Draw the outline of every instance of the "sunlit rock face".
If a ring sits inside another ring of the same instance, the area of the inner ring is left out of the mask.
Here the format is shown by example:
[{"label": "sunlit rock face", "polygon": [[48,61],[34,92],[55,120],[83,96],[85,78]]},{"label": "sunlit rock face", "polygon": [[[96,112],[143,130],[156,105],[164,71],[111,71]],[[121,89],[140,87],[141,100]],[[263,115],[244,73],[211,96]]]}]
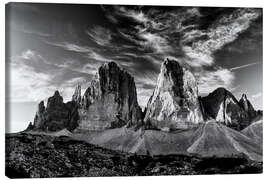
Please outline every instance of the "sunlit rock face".
[{"label": "sunlit rock face", "polygon": [[247,112],[250,118],[254,118],[256,115],[257,114],[254,108],[248,99],[246,95],[247,94],[243,94],[239,102],[240,106]]},{"label": "sunlit rock face", "polygon": [[141,121],[142,117],[142,113],[141,109],[138,104],[137,99],[136,87],[134,82],[134,78],[128,73],[124,70],[119,67],[116,63],[112,62],[103,64],[99,69],[97,73],[93,79],[90,83],[90,85],[85,92],[81,100],[79,112],[80,116],[79,125],[78,130],[101,130],[111,128],[121,127],[125,125],[136,125]]},{"label": "sunlit rock face", "polygon": [[216,121],[224,124],[235,129],[239,130],[244,128],[250,124],[250,118],[247,112],[242,108],[240,104],[237,100],[233,95],[233,94],[224,88],[218,88],[215,90],[207,96],[202,98],[202,103],[204,107],[205,111],[209,118],[212,118],[216,120]]},{"label": "sunlit rock face", "polygon": [[195,126],[199,123],[204,121],[198,97],[198,92],[197,83],[195,78],[193,74],[186,68],[181,66],[177,61],[173,60],[166,59],[162,64],[160,74],[159,74],[156,87],[147,105],[146,114],[144,120],[145,124],[153,127],[159,129],[166,131],[177,129],[186,129]]},{"label": "sunlit rock face", "polygon": [[78,108],[77,104],[73,101],[72,101],[65,103],[63,101],[63,97],[58,93],[60,92],[56,91],[55,92],[53,96],[48,98],[47,107],[44,106],[44,102],[42,100],[38,106],[38,110],[35,117],[34,122],[33,129],[40,130],[51,131],[55,131],[60,130],[66,128],[69,130],[73,130],[77,125],[78,117],[79,119],[78,112]]}]

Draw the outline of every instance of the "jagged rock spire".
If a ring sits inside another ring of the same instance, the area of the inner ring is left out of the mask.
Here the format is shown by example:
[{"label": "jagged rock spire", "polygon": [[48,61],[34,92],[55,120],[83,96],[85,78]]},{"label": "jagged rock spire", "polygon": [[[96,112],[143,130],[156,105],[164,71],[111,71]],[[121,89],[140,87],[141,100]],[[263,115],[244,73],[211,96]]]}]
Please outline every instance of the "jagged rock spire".
[{"label": "jagged rock spire", "polygon": [[75,89],[74,93],[72,97],[72,101],[77,102],[79,104],[81,101],[81,85],[78,84]]},{"label": "jagged rock spire", "polygon": [[250,118],[252,118],[256,116],[256,111],[255,111],[253,106],[248,99],[246,94],[242,94],[242,96],[239,102],[240,106],[249,114]]},{"label": "jagged rock spire", "polygon": [[156,128],[165,130],[174,129],[186,129],[192,126],[204,121],[199,102],[198,97],[198,92],[197,83],[195,78],[191,72],[186,68],[181,66],[178,62],[174,60],[166,59],[162,64],[160,74],[159,74],[156,87],[148,103],[145,117],[144,121],[146,124],[150,124]]},{"label": "jagged rock spire", "polygon": [[34,121],[34,129],[48,131],[55,131],[60,130],[66,128],[69,130],[75,129],[78,118],[77,106],[76,104],[71,102],[65,103],[63,102],[63,98],[60,94],[59,91],[55,91],[54,95],[48,98],[47,107],[44,106],[44,100],[39,103],[37,112]]},{"label": "jagged rock spire", "polygon": [[104,64],[99,68],[97,73],[90,83],[90,86],[86,90],[82,99],[80,113],[80,120],[78,129],[91,130],[98,130],[115,127],[119,127],[123,126],[127,124],[137,124],[137,122],[141,120],[142,113],[137,101],[137,94],[134,79],[130,74],[121,68],[114,62],[110,62]]},{"label": "jagged rock spire", "polygon": [[54,108],[58,106],[62,106],[63,104],[63,98],[60,94],[58,90],[56,90],[53,96],[48,98],[47,105],[47,109],[49,109]]}]

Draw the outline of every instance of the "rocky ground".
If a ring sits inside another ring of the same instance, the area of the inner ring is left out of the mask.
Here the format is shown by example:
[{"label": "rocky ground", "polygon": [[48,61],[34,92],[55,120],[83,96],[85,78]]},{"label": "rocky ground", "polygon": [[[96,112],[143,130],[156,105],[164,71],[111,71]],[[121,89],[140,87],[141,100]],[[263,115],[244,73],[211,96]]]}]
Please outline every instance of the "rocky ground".
[{"label": "rocky ground", "polygon": [[180,155],[152,156],[131,154],[118,151],[113,151],[63,136],[58,137],[42,135],[34,135],[23,133],[18,134],[6,134],[6,175],[11,178],[44,177],[73,177],[96,176],[137,176],[160,175],[180,175],[184,174],[188,175],[197,174],[231,174],[254,173],[262,173],[262,163],[248,160],[244,157],[216,158],[217,157],[208,158],[204,158]]}]

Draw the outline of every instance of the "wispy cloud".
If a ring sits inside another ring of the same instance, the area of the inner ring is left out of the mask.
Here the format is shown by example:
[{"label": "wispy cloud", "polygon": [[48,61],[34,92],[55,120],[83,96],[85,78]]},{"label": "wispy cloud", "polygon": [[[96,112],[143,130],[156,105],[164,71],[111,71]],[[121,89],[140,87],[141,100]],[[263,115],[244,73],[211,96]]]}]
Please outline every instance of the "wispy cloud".
[{"label": "wispy cloud", "polygon": [[104,46],[104,45],[108,45],[110,42],[112,38],[112,34],[110,30],[105,28],[101,26],[95,26],[92,28],[87,30],[86,32],[87,36],[88,34],[90,38],[91,39],[96,43],[99,45]]},{"label": "wispy cloud", "polygon": [[111,22],[115,24],[119,23],[118,22],[118,21],[114,16],[110,14],[106,14],[106,16],[110,21]]},{"label": "wispy cloud", "polygon": [[35,101],[39,101],[43,99],[47,98],[49,92],[53,92],[56,88],[50,84],[51,77],[48,74],[39,72],[35,72],[34,69],[26,65],[22,64],[19,65],[15,64],[11,64],[10,71],[10,78],[11,76],[10,85],[10,94],[9,100],[13,102],[20,102]]},{"label": "wispy cloud", "polygon": [[259,92],[259,93],[252,95],[253,100],[254,99],[261,98],[262,96],[262,92]]},{"label": "wispy cloud", "polygon": [[104,63],[105,62],[107,62],[112,61],[108,59],[102,55],[97,53],[98,52],[92,52],[88,54],[88,58],[94,59],[95,60],[100,61]]},{"label": "wispy cloud", "polygon": [[147,23],[149,20],[147,16],[141,11],[137,11],[132,9],[128,9],[122,6],[121,6],[117,8],[118,12],[116,12],[120,15],[132,18],[134,20],[141,23]]},{"label": "wispy cloud", "polygon": [[75,52],[84,53],[91,52],[92,50],[92,48],[88,46],[83,46],[76,44],[68,42],[55,42],[43,41],[46,43],[50,45],[51,45],[55,46],[60,47],[66,50]]},{"label": "wispy cloud", "polygon": [[27,34],[34,35],[42,37],[50,37],[51,35],[51,34],[43,32],[39,31],[41,32],[37,31],[35,31],[24,28],[23,27],[20,31]]},{"label": "wispy cloud", "polygon": [[261,62],[254,62],[256,63],[252,63],[239,66],[231,68],[230,70],[233,71],[245,68],[252,66],[253,66],[263,63]]},{"label": "wispy cloud", "polygon": [[[153,49],[151,57],[155,54],[162,54],[183,61],[193,68],[199,83],[199,90],[202,94],[210,92],[216,88],[221,86],[233,90],[233,83],[235,79],[235,74],[231,71],[236,70],[236,68],[228,69],[219,67],[215,67],[215,60],[214,53],[221,48],[237,39],[240,34],[249,28],[251,23],[260,15],[260,12],[255,9],[236,9],[230,14],[224,15],[218,19],[207,29],[201,29],[198,23],[200,18],[203,16],[198,8],[188,8],[181,10],[169,11],[165,13],[161,13],[157,10],[150,10],[146,12],[130,9],[123,7],[118,7],[118,14],[130,18],[139,24],[133,27],[133,31],[119,31],[119,34],[126,39],[145,49]],[[207,65],[209,67],[213,67],[211,71],[206,69]],[[164,56],[159,56],[159,63],[161,63],[160,59]],[[185,23],[189,21],[193,23]],[[183,51],[184,55],[180,52]]]},{"label": "wispy cloud", "polygon": [[212,71],[203,70],[202,72],[195,74],[198,80],[199,93],[203,95],[207,94],[219,87],[224,87],[230,90],[233,88],[233,82],[235,78],[234,73],[226,69],[220,68],[218,70]]},{"label": "wispy cloud", "polygon": [[143,33],[139,35],[141,38],[145,40],[144,42],[140,42],[141,45],[145,47],[152,48],[157,53],[167,53],[171,51],[172,51],[172,49],[167,40],[164,38],[156,34],[151,33],[147,32],[149,33]]},{"label": "wispy cloud", "polygon": [[145,49],[150,49],[156,53],[162,53],[160,54],[168,53],[173,50],[169,44],[168,40],[159,33],[155,33],[150,30],[156,29],[154,30],[161,29],[162,24],[161,22],[157,22],[151,18],[146,14],[143,11],[139,10],[128,9],[124,7],[120,6],[118,9],[117,15],[118,13],[122,16],[128,17],[132,19],[139,24],[133,27],[133,32],[124,32],[120,30],[119,31],[120,35],[121,35],[126,39],[140,46]]},{"label": "wispy cloud", "polygon": [[[207,33],[201,31],[201,35],[206,35],[208,36],[207,40],[200,40],[192,44],[192,46],[183,46],[186,53],[192,60],[190,64],[194,66],[209,65],[213,65],[214,61],[213,53],[217,50],[221,49],[225,45],[235,40],[241,32],[245,31],[250,25],[250,23],[260,15],[259,11],[252,9],[239,9],[232,12],[234,13],[229,15],[225,16],[218,21],[209,29]],[[194,34],[197,36],[199,32],[198,31]]]},{"label": "wispy cloud", "polygon": [[77,83],[85,83],[87,77],[91,77],[90,75],[81,73],[70,69],[65,67],[62,67],[56,64],[53,64],[47,60],[37,52],[32,50],[28,49],[18,56],[11,57],[10,66],[10,89],[9,100],[13,102],[25,102],[40,101],[45,99],[57,89],[62,92],[65,100],[69,100],[72,94],[70,94],[72,89],[74,88]]}]

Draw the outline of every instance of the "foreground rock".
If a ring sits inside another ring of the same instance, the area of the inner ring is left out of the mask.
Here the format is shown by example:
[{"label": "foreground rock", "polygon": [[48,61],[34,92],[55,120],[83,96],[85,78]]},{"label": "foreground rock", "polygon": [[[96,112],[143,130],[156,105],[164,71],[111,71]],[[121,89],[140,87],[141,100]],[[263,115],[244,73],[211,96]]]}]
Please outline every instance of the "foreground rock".
[{"label": "foreground rock", "polygon": [[[137,99],[136,87],[134,82],[134,78],[128,73],[122,69],[114,62],[109,62],[111,63],[106,63],[99,68],[97,73],[93,80],[90,83],[90,85],[85,92],[80,103],[81,107],[79,110],[80,118],[78,130],[101,130],[110,128],[121,127],[125,125],[136,125],[141,121],[142,117],[142,113],[141,109],[138,104]],[[78,94],[73,98],[78,97]]]},{"label": "foreground rock", "polygon": [[240,130],[248,126],[251,122],[251,120],[248,113],[243,109],[241,105],[233,95],[233,94],[224,88],[217,88],[217,89],[208,95],[208,96],[201,98],[202,103],[204,107],[205,113],[208,115],[209,119],[214,119],[218,122],[220,122],[234,129],[239,130]]},{"label": "foreground rock", "polygon": [[[47,107],[44,106],[44,102],[42,100],[38,106],[38,110],[37,112],[34,120],[34,124],[32,129],[38,130],[49,131],[57,131],[66,128],[69,130],[74,130],[77,126],[77,122],[79,118],[77,102],[72,101],[65,103],[64,104],[63,99],[60,95],[58,91],[55,91],[54,95],[48,99],[47,106]],[[28,130],[30,130],[29,127]]]},{"label": "foreground rock", "polygon": [[203,158],[180,155],[156,156],[146,156],[133,154],[123,153],[102,148],[80,141],[74,140],[68,137],[57,137],[40,135],[20,134],[6,134],[6,156],[5,160],[6,170],[6,176],[10,178],[37,178],[60,177],[87,177],[92,176],[96,177],[101,176],[126,176],[173,175],[177,175],[184,174],[188,175],[195,174],[220,174],[253,173],[262,173],[262,163],[250,161],[242,157],[213,158]]},{"label": "foreground rock", "polygon": [[146,115],[145,116],[144,121],[146,124],[150,124],[150,126],[163,130],[187,129],[192,127],[204,121],[199,100],[198,99],[198,92],[197,83],[195,78],[191,72],[187,69],[181,66],[177,61],[166,59],[162,64],[160,74],[159,74],[156,87],[147,105]]}]

